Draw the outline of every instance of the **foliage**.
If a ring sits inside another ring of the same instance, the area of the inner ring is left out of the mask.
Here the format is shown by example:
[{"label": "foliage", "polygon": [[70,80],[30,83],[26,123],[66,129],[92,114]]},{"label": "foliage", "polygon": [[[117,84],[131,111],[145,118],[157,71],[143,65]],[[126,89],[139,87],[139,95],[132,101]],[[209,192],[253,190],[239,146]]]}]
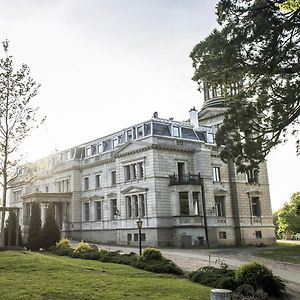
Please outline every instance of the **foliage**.
[{"label": "foliage", "polygon": [[[299,60],[300,44],[300,35],[299,26],[300,8],[298,0],[290,0],[286,1],[278,0],[251,0],[247,1],[231,0],[220,0],[217,6],[218,21],[221,26],[219,30],[214,30],[206,39],[195,46],[191,54],[195,71],[193,79],[198,82],[201,90],[205,84],[213,88],[221,88],[227,109],[223,123],[216,136],[217,145],[226,145],[221,148],[221,158],[225,161],[232,160],[237,164],[239,172],[244,172],[248,169],[257,168],[273,147],[285,141],[289,128],[292,134],[297,135],[300,110],[300,80],[299,76],[300,68]],[[276,5],[283,2],[289,5],[293,3],[295,9],[287,11],[280,8]]]},{"label": "foliage", "polygon": [[152,248],[146,248],[143,252],[141,258],[142,261],[146,261],[159,260],[159,261],[163,260],[163,257],[161,253],[158,249]]},{"label": "foliage", "polygon": [[[6,57],[0,59],[0,180],[2,191],[2,206],[6,208],[7,196],[7,192],[9,187],[18,176],[17,168],[21,158],[16,154],[18,147],[22,142],[30,133],[32,129],[42,122],[37,120],[37,112],[38,108],[31,107],[31,99],[36,96],[39,86],[30,76],[30,70],[28,66],[24,64],[17,70],[14,66],[12,56],[8,56],[8,41],[3,42]],[[1,232],[0,241],[0,247],[4,243],[4,230],[5,212],[3,209],[2,214],[0,232]]]},{"label": "foliage", "polygon": [[70,249],[71,247],[69,240],[66,238],[62,238],[64,239],[60,239],[56,244],[56,247],[62,249]]},{"label": "foliage", "polygon": [[[11,211],[9,214],[9,216],[6,222],[5,233],[5,246],[16,246],[16,237],[17,217],[15,213]],[[17,245],[21,246],[23,245],[22,234],[21,230],[21,226],[20,225],[18,226],[19,244]],[[11,229],[10,235],[11,233],[11,240],[9,245],[9,228],[11,225]]]},{"label": "foliage", "polygon": [[28,249],[30,249],[34,251],[38,251],[40,249],[41,243],[41,216],[40,205],[37,201],[32,203],[31,212],[31,216],[29,225],[28,240],[27,245]]},{"label": "foliage", "polygon": [[278,234],[280,237],[284,237],[286,233],[300,233],[300,216],[298,213],[298,207],[300,204],[300,192],[297,192],[292,195],[290,200],[289,203],[285,203],[282,208],[278,211],[278,221],[277,219],[278,227]]},{"label": "foliage", "polygon": [[207,285],[212,287],[228,289],[233,290],[235,289],[237,285],[235,281],[235,275],[234,271],[227,268],[204,267],[203,267],[195,271],[190,274],[190,279],[194,282],[195,282]]},{"label": "foliage", "polygon": [[44,249],[48,250],[50,246],[56,245],[56,244],[60,239],[60,230],[58,225],[55,220],[55,217],[54,206],[52,205],[47,206],[45,223],[42,229],[41,234],[41,247]]},{"label": "foliage", "polygon": [[199,285],[196,285],[185,279],[171,276],[159,275],[146,272],[123,265],[115,264],[106,264],[98,261],[86,260],[75,260],[68,257],[54,256],[50,254],[29,252],[25,252],[6,251],[0,253],[0,260],[1,270],[0,275],[1,295],[1,299],[10,300],[21,299],[30,299],[34,300],[41,299],[88,300],[109,299],[146,299],[150,300],[185,299],[194,300],[198,299],[207,300],[209,299],[210,288]]},{"label": "foliage", "polygon": [[81,241],[76,247],[74,251],[76,253],[81,253],[91,250],[91,248],[89,244],[90,243],[87,243],[83,241]]},{"label": "foliage", "polygon": [[263,265],[256,262],[251,262],[246,264],[245,264],[236,269],[235,274],[238,285],[247,284],[251,285],[256,290],[261,289],[270,295],[275,296],[279,295],[284,291],[285,287],[282,281],[278,278],[273,275],[272,271]]},{"label": "foliage", "polygon": [[299,9],[300,5],[300,0],[285,0],[287,1],[283,1],[283,3],[278,4],[279,7],[284,10],[289,11],[297,11],[295,10]]}]

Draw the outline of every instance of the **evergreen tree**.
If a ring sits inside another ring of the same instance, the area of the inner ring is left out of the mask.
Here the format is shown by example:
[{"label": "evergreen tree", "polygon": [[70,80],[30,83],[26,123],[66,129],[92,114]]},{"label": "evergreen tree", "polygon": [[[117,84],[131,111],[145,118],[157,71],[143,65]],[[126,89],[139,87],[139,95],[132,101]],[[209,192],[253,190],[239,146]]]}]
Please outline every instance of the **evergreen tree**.
[{"label": "evergreen tree", "polygon": [[57,244],[56,243],[60,240],[60,230],[58,225],[55,220],[55,212],[54,207],[53,205],[49,205],[46,212],[46,218],[45,223],[42,230],[41,243],[42,249],[43,247],[46,251],[47,250],[52,246]]},{"label": "evergreen tree", "polygon": [[[16,237],[17,217],[15,213],[11,211],[9,214],[9,217],[6,222],[5,233],[5,246],[16,246]],[[19,246],[22,246],[23,243],[22,238],[22,234],[20,225],[18,226],[19,242]],[[10,230],[11,239],[9,244],[9,242],[9,232]]]},{"label": "evergreen tree", "polygon": [[28,248],[34,251],[38,251],[40,249],[41,229],[41,215],[40,204],[36,202],[33,202],[32,204],[31,217],[29,226],[28,243]]}]

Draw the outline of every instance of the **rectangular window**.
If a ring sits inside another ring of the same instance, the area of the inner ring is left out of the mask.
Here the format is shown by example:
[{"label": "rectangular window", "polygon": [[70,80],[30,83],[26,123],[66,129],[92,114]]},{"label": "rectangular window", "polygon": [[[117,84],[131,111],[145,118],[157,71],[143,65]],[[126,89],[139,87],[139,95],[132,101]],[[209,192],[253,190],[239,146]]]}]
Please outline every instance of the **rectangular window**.
[{"label": "rectangular window", "polygon": [[83,203],[84,211],[84,222],[88,222],[89,220],[89,203]]},{"label": "rectangular window", "polygon": [[114,186],[116,185],[116,171],[111,171],[111,185]]},{"label": "rectangular window", "polygon": [[199,195],[201,193],[197,192],[193,192],[193,203],[194,215],[200,215],[200,211],[202,210],[200,210]]},{"label": "rectangular window", "polygon": [[97,150],[96,145],[91,145],[91,155],[96,155],[97,154]]},{"label": "rectangular window", "polygon": [[111,217],[112,219],[116,219],[119,214],[117,207],[117,199],[111,199]]},{"label": "rectangular window", "polygon": [[189,215],[189,205],[188,192],[179,192],[179,197],[180,211],[180,215]]},{"label": "rectangular window", "polygon": [[220,167],[213,167],[213,182],[220,182],[221,180],[220,171]]},{"label": "rectangular window", "polygon": [[87,157],[91,156],[91,148],[89,147],[88,146],[85,150],[85,156]]},{"label": "rectangular window", "polygon": [[140,217],[144,217],[146,214],[146,209],[145,200],[145,196],[142,194],[139,195],[140,205],[140,210],[139,215]]},{"label": "rectangular window", "polygon": [[126,198],[127,210],[127,214],[128,218],[132,218],[132,207],[131,198],[130,196],[126,196],[125,200]]},{"label": "rectangular window", "polygon": [[88,191],[89,189],[89,179],[90,178],[86,177],[84,179],[84,191]]},{"label": "rectangular window", "polygon": [[247,182],[250,183],[258,184],[259,182],[259,171],[257,169],[253,169],[251,170],[247,170],[246,175]]},{"label": "rectangular window", "polygon": [[252,197],[251,200],[251,206],[252,212],[252,216],[260,217],[261,216],[260,209],[260,202],[259,197]]},{"label": "rectangular window", "polygon": [[178,173],[178,177],[179,181],[183,181],[184,180],[185,168],[185,163],[183,162],[178,162],[177,165]]},{"label": "rectangular window", "polygon": [[103,147],[102,144],[98,144],[97,147],[97,153],[99,154],[103,151]]},{"label": "rectangular window", "polygon": [[262,232],[260,231],[255,231],[256,240],[257,239],[261,239],[262,237]]},{"label": "rectangular window", "polygon": [[211,133],[207,133],[207,143],[214,143],[214,135]]},{"label": "rectangular window", "polygon": [[128,129],[126,133],[127,137],[127,141],[131,141],[132,139],[132,130],[130,129],[129,131]]},{"label": "rectangular window", "polygon": [[179,137],[180,136],[179,127],[173,127],[173,136],[175,137]]},{"label": "rectangular window", "polygon": [[215,196],[215,207],[216,215],[219,217],[225,217],[225,197],[223,196]]},{"label": "rectangular window", "polygon": [[220,233],[219,231],[219,239],[227,239],[227,235],[225,231],[221,231]]},{"label": "rectangular window", "polygon": [[100,176],[98,173],[95,177],[95,187],[96,189],[100,188]]},{"label": "rectangular window", "polygon": [[102,218],[102,203],[101,201],[97,201],[96,203],[95,201],[95,221],[100,221]]},{"label": "rectangular window", "polygon": [[144,177],[144,163],[142,162],[137,164],[138,172],[138,177],[139,179],[143,179]]},{"label": "rectangular window", "polygon": [[146,241],[146,234],[145,233],[141,233],[141,241]]},{"label": "rectangular window", "polygon": [[127,234],[127,240],[128,242],[132,241],[132,234]]},{"label": "rectangular window", "polygon": [[139,241],[138,234],[134,234],[134,241]]},{"label": "rectangular window", "polygon": [[116,148],[118,144],[118,138],[114,138],[116,139],[113,139],[113,148]]},{"label": "rectangular window", "polygon": [[129,182],[131,178],[130,173],[130,165],[126,165],[127,166],[124,166],[125,179],[126,183],[128,180]]},{"label": "rectangular window", "polygon": [[139,126],[137,128],[137,138],[143,137],[144,133],[143,125]]},{"label": "rectangular window", "polygon": [[48,193],[49,191],[49,186],[47,186],[49,185],[45,186],[45,192]]},{"label": "rectangular window", "polygon": [[133,205],[134,217],[137,218],[139,214],[138,207],[138,198],[135,194],[134,196],[132,196],[133,201]]}]

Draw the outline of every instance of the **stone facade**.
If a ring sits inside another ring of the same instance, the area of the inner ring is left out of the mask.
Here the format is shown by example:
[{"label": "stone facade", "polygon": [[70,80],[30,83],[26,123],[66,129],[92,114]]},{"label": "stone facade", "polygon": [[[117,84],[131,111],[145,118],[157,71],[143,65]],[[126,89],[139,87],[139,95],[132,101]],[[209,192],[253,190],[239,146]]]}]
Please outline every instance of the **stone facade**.
[{"label": "stone facade", "polygon": [[138,245],[137,219],[141,218],[143,223],[142,234],[143,245],[152,246],[197,247],[211,245],[270,244],[275,241],[266,164],[262,164],[258,174],[237,174],[234,164],[226,164],[220,160],[213,138],[218,125],[222,122],[222,114],[224,110],[213,103],[211,108],[207,100],[199,115],[193,108],[190,112],[190,123],[158,118],[156,114],[149,120],[104,137],[60,152],[22,167],[17,181],[11,187],[11,205],[22,207],[23,214],[21,220],[26,239],[31,202],[37,201],[41,202],[43,222],[45,214],[44,209],[50,202],[56,206],[56,218],[64,236],[84,241],[129,245]]}]

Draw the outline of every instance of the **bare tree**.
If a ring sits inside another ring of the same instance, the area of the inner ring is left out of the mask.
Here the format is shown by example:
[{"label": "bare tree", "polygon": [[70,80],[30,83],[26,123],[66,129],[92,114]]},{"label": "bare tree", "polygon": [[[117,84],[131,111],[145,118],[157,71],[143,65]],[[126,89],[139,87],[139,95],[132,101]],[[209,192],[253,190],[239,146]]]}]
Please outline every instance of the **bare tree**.
[{"label": "bare tree", "polygon": [[[7,40],[3,42],[5,57],[0,59],[0,183],[2,187],[2,206],[5,208],[7,204],[7,194],[10,184],[15,180],[18,175],[17,168],[20,162],[20,157],[17,156],[16,152],[19,146],[22,142],[29,134],[33,128],[35,128],[42,123],[45,119],[38,120],[37,113],[39,107],[31,107],[31,101],[33,97],[37,95],[37,92],[40,85],[33,80],[30,75],[30,69],[25,63],[18,69],[14,69],[12,56],[8,56],[8,48],[9,44]],[[2,210],[1,223],[0,246],[4,246],[4,236],[5,214],[5,210]]]}]

